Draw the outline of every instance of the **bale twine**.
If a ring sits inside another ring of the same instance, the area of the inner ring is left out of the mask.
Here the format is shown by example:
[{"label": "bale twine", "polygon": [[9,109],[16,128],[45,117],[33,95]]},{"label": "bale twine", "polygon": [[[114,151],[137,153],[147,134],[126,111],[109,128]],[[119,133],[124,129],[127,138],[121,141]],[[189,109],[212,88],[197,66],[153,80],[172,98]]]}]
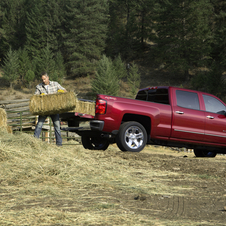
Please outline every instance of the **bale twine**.
[{"label": "bale twine", "polygon": [[45,95],[35,95],[31,97],[29,106],[30,112],[34,115],[49,115],[62,113],[70,111],[74,109],[75,109],[76,103],[77,98],[75,93],[71,91],[68,92]]}]

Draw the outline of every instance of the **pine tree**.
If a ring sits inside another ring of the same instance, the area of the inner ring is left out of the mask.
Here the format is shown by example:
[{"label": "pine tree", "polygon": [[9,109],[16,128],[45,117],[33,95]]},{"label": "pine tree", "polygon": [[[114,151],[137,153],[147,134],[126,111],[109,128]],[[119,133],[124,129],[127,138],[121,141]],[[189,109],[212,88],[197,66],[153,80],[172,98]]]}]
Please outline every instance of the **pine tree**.
[{"label": "pine tree", "polygon": [[128,70],[128,82],[130,86],[130,91],[131,97],[134,97],[136,94],[138,89],[140,88],[141,76],[138,72],[138,66],[134,63],[132,63]]},{"label": "pine tree", "polygon": [[208,64],[205,71],[199,71],[192,79],[192,88],[200,90],[214,94],[222,99],[225,98],[226,93],[225,88],[225,83],[224,74],[226,67],[226,63],[225,56],[226,52],[225,48],[226,44],[226,26],[225,22],[226,16],[226,5],[225,1],[219,0],[214,0],[210,2],[212,2],[213,6],[213,14],[211,18],[212,29],[212,33],[211,52],[209,57],[205,57],[207,60]]},{"label": "pine tree", "polygon": [[110,20],[108,37],[107,44],[108,42],[107,51],[108,55],[115,56],[113,55],[118,55],[119,53],[125,58],[127,58],[129,54],[131,54],[132,45],[134,36],[133,37],[134,26],[136,25],[135,20],[135,12],[136,14],[135,6],[137,1],[133,0],[132,1],[122,0],[110,0],[109,2],[109,6]]},{"label": "pine tree", "polygon": [[5,29],[4,31],[3,24],[4,13],[3,10],[4,10],[1,5],[0,3],[0,47],[1,51],[0,56],[0,66],[2,63],[1,59],[3,58],[7,51],[7,46],[5,42],[6,38]]},{"label": "pine tree", "polygon": [[217,62],[213,61],[210,67],[210,70],[208,71],[206,79],[202,85],[203,88],[203,85],[206,85],[207,89],[206,91],[215,95],[219,97],[220,98],[225,99],[226,91],[225,92],[225,87],[226,83],[223,75],[222,74],[222,67],[220,62],[219,61]]},{"label": "pine tree", "polygon": [[50,75],[54,72],[55,68],[55,66],[54,55],[50,49],[50,48],[47,47],[42,49],[41,54],[40,60],[38,68],[39,68],[39,71],[44,71],[48,72],[49,76]]},{"label": "pine tree", "polygon": [[65,30],[65,42],[66,54],[67,58],[65,59],[67,63],[67,71],[70,71],[70,73],[80,75],[84,74],[93,73],[95,69],[95,63],[100,59],[105,47],[105,43],[107,28],[107,14],[105,0],[83,0],[71,1],[67,1],[65,19],[67,23]]},{"label": "pine tree", "polygon": [[59,81],[60,82],[66,74],[66,72],[64,62],[63,57],[60,51],[56,54],[55,59],[55,69],[58,73],[57,81]]},{"label": "pine tree", "polygon": [[217,61],[223,70],[225,70],[226,66],[226,60],[225,56],[226,52],[226,22],[225,24],[226,16],[226,2],[221,0],[214,0],[214,23],[213,27],[214,33],[214,41],[212,44],[212,52],[211,57],[212,55],[213,60]]},{"label": "pine tree", "polygon": [[226,95],[225,89],[225,85],[226,85],[224,77],[222,74],[222,66],[221,66],[219,61],[213,61],[209,66],[208,70],[202,71],[200,71],[192,78],[191,83],[193,89],[198,90],[210,93],[215,95],[222,99],[225,99],[225,93]]},{"label": "pine tree", "polygon": [[115,69],[115,76],[119,77],[118,78],[118,79],[122,79],[127,77],[127,72],[125,63],[123,62],[120,55],[118,55],[113,61],[113,65]]},{"label": "pine tree", "polygon": [[24,79],[24,78],[28,70],[31,70],[32,66],[30,59],[26,50],[24,49],[19,49],[18,52],[18,56],[19,64],[18,73],[20,78],[23,83]]},{"label": "pine tree", "polygon": [[48,0],[44,6],[45,12],[45,16],[46,20],[45,22],[46,30],[47,44],[46,44],[48,48],[50,48],[54,55],[59,51],[62,45],[60,42],[64,42],[61,39],[62,21],[61,23],[62,14],[64,13],[62,10],[63,4],[65,4],[63,0]]},{"label": "pine tree", "polygon": [[13,84],[17,79],[19,77],[18,70],[19,66],[18,53],[10,48],[7,54],[7,55],[4,60],[4,64],[2,68],[3,70],[3,78],[10,83],[10,88],[13,88]]},{"label": "pine tree", "polygon": [[0,3],[0,50],[1,48],[0,58],[6,55],[10,47],[10,46],[14,49],[16,50],[20,48],[23,44],[25,41],[26,36],[25,35],[24,23],[25,21],[25,12],[24,8],[25,0],[17,0],[19,1],[11,0],[1,0]]},{"label": "pine tree", "polygon": [[61,52],[58,52],[55,57],[55,65],[53,73],[51,75],[51,79],[55,81],[57,81],[61,83],[61,82],[63,78],[66,74],[65,68],[62,55]]},{"label": "pine tree", "polygon": [[116,75],[115,68],[111,59],[106,57],[106,55],[103,55],[102,59],[100,60],[98,64],[96,73],[94,78],[91,84],[92,86],[92,90],[94,94],[94,95],[98,93],[112,95],[117,96],[119,91],[119,80],[117,76]]},{"label": "pine tree", "polygon": [[33,58],[41,56],[41,51],[47,46],[48,38],[46,35],[46,26],[45,22],[46,20],[44,6],[42,1],[36,0],[28,0],[27,3],[28,10],[27,12],[26,33],[27,38],[26,43],[26,48],[30,57],[33,59]]},{"label": "pine tree", "polygon": [[107,53],[112,56],[120,54],[124,58],[130,57],[134,55],[134,52],[140,52],[145,45],[146,40],[152,36],[152,34],[154,19],[153,21],[155,0],[130,0],[132,1],[124,0],[109,0],[109,9],[110,19],[108,37],[107,44]]},{"label": "pine tree", "polygon": [[204,84],[208,87],[207,91],[216,95],[221,98],[225,98],[226,94],[224,73],[226,69],[226,61],[225,57],[226,51],[226,22],[225,24],[226,16],[226,2],[221,0],[214,0],[213,2],[214,8],[213,31],[213,36],[212,49],[210,62],[209,68],[210,70],[208,74],[208,79],[206,79]]},{"label": "pine tree", "polygon": [[154,39],[151,37],[154,36],[153,31],[154,25],[155,9],[155,0],[138,0],[137,3],[137,26],[135,34],[136,39],[139,40],[140,43],[143,50],[145,48],[145,44],[148,39],[150,40]]},{"label": "pine tree", "polygon": [[182,73],[187,80],[189,77],[189,70],[199,66],[204,66],[211,50],[210,45],[211,41],[211,29],[210,22],[212,11],[212,6],[209,0],[186,0],[182,1],[178,0],[173,0],[171,1],[163,1],[159,2],[159,6],[157,9],[158,18],[156,18],[156,41],[158,45],[156,56],[160,58],[160,62],[164,62],[165,66],[171,71],[178,74]]},{"label": "pine tree", "polygon": [[35,73],[31,70],[29,69],[26,73],[24,77],[24,81],[25,81],[27,85],[28,83],[28,87],[31,88],[31,83],[35,78]]}]

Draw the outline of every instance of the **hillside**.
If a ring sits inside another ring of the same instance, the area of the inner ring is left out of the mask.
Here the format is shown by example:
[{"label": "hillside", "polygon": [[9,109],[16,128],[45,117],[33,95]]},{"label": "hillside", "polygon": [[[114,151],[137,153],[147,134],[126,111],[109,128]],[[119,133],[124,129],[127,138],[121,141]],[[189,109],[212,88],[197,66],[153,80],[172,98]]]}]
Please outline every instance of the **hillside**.
[{"label": "hillside", "polygon": [[[188,85],[184,80],[175,76],[170,75],[167,71],[156,66],[151,63],[151,60],[147,60],[148,58],[144,56],[137,58],[137,60],[132,60],[128,63],[135,62],[139,68],[139,72],[141,76],[141,81],[140,88],[151,86],[167,85],[177,86],[181,86],[187,87]],[[35,86],[42,81],[34,81],[30,90],[23,84],[19,83],[15,84],[14,89],[10,89],[8,84],[2,79],[1,70],[0,71],[0,89],[1,91],[0,96],[0,100],[9,100],[30,98],[33,94],[35,90]],[[72,77],[66,77],[61,84],[68,90],[71,90],[76,92],[80,98],[88,99],[92,98],[89,94],[91,90],[91,86],[90,82],[93,77],[88,76],[86,77],[80,77],[76,78]],[[128,85],[126,81],[122,81],[121,88],[119,96],[129,97],[129,89]],[[50,79],[51,81],[51,74]]]}]

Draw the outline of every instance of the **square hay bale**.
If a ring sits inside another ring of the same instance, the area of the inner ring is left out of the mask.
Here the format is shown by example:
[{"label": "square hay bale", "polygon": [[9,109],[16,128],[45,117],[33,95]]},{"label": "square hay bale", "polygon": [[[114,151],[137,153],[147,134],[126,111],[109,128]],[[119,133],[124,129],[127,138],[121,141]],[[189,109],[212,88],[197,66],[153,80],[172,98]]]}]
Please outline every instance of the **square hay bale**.
[{"label": "square hay bale", "polygon": [[12,129],[11,127],[7,125],[7,114],[5,110],[6,109],[0,108],[0,128],[5,129],[8,133],[12,133]]},{"label": "square hay bale", "polygon": [[70,111],[74,109],[75,109],[76,103],[77,98],[75,93],[71,91],[63,93],[58,93],[46,95],[35,95],[31,97],[29,106],[30,112],[34,115],[49,115],[62,113]]},{"label": "square hay bale", "polygon": [[0,127],[5,127],[6,129],[7,125],[7,114],[5,110],[6,109],[0,108]]},{"label": "square hay bale", "polygon": [[77,99],[76,101],[76,105],[75,112],[81,113],[83,114],[87,114],[95,116],[95,102],[83,101]]}]

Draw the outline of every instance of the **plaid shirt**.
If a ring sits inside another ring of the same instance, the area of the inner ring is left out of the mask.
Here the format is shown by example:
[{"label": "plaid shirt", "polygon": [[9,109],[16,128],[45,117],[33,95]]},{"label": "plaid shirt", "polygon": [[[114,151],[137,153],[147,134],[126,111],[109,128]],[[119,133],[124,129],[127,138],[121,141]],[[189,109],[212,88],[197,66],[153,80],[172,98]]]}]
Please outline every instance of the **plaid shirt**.
[{"label": "plaid shirt", "polygon": [[35,94],[35,95],[44,93],[45,94],[52,94],[57,93],[58,90],[64,90],[66,89],[62,87],[58,82],[50,81],[48,87],[48,89],[46,89],[44,84],[42,83],[40,83],[40,84],[36,86],[36,90],[34,94]]}]

